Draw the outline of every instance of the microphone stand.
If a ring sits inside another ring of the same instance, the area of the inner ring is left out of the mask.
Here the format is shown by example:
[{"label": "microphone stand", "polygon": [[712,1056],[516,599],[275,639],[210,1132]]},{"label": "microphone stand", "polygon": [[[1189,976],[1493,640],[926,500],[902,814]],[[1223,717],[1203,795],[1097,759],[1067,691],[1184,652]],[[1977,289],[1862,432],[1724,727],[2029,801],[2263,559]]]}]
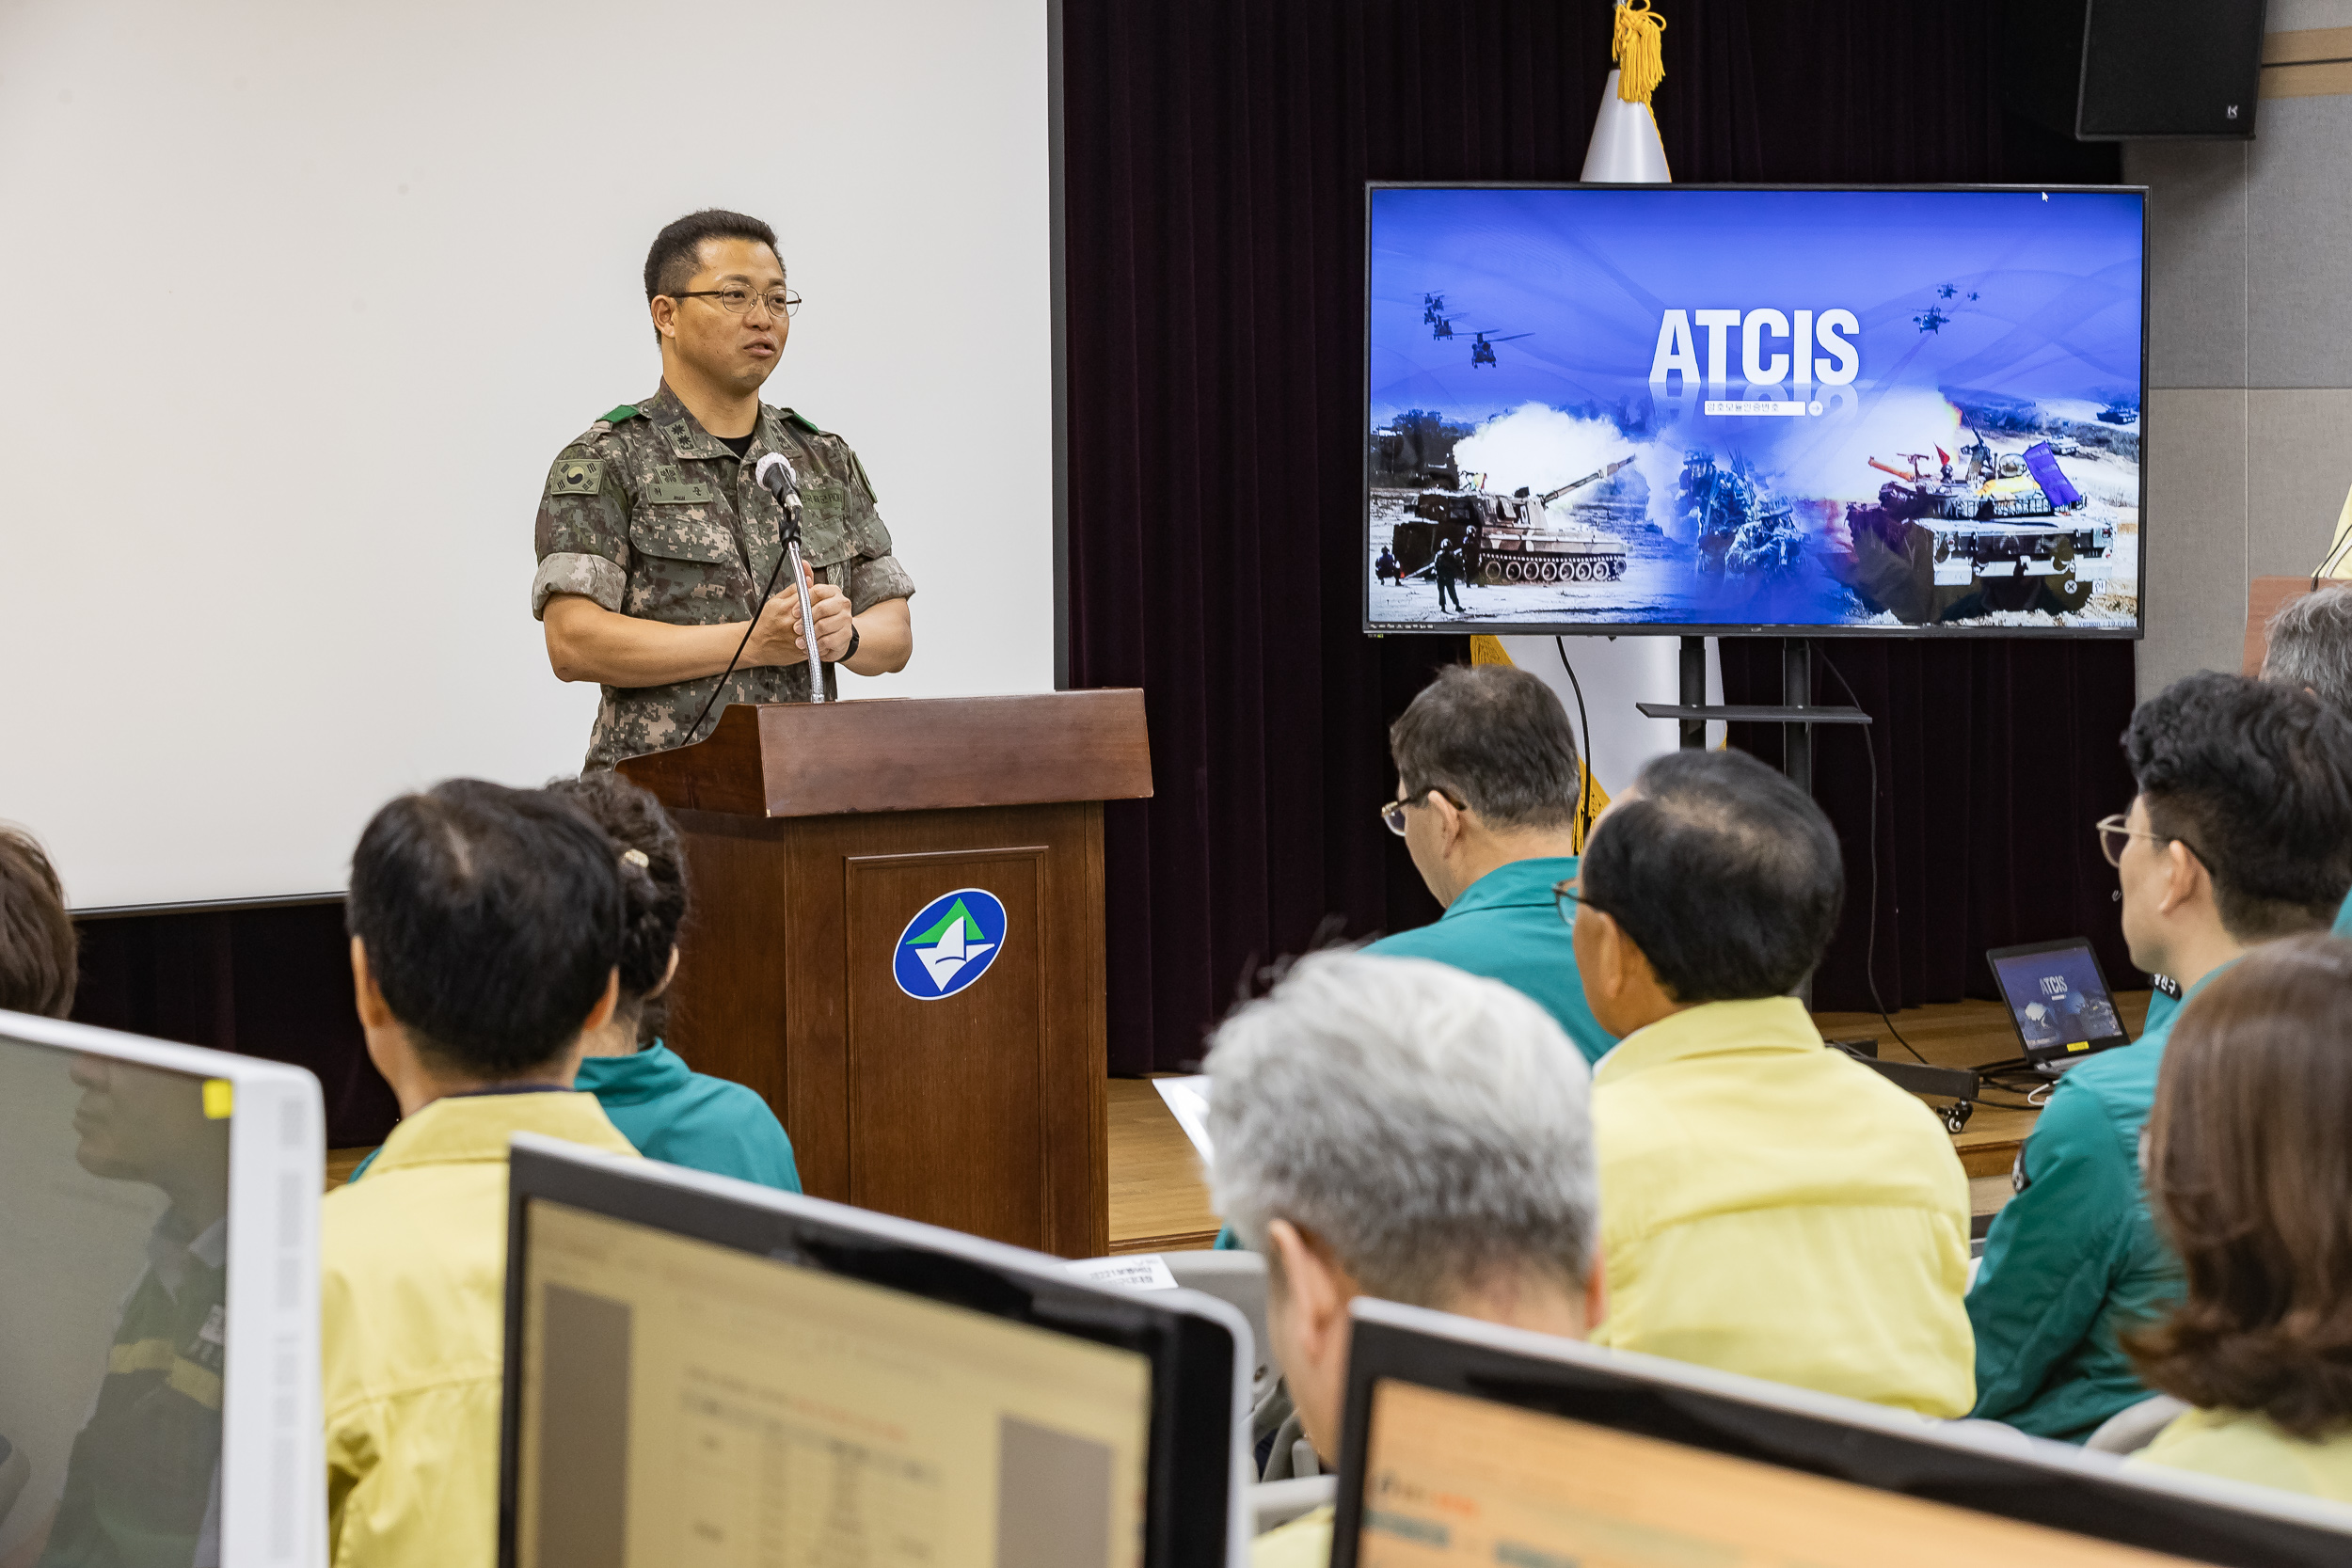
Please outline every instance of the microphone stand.
[{"label": "microphone stand", "polygon": [[799,497],[795,495],[786,512],[787,520],[782,532],[797,591],[803,641],[811,686],[809,700],[812,704],[827,701],[814,618],[812,586],[805,573],[802,558]]}]

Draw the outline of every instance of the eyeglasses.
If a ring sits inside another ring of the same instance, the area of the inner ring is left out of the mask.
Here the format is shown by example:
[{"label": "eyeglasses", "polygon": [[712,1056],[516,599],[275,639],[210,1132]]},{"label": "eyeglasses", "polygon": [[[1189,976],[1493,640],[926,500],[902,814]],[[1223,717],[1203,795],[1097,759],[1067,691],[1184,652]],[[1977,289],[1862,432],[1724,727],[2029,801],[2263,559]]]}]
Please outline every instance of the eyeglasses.
[{"label": "eyeglasses", "polygon": [[716,290],[680,292],[672,298],[711,298],[731,314],[741,315],[748,312],[755,301],[764,305],[773,317],[791,317],[803,302],[801,296],[787,289],[778,289],[760,293],[738,287]]},{"label": "eyeglasses", "polygon": [[1380,818],[1391,832],[1400,837],[1406,834],[1406,819],[1405,814],[1407,807],[1422,804],[1428,795],[1435,794],[1446,800],[1458,810],[1468,810],[1466,804],[1445,790],[1433,786],[1411,796],[1385,802],[1379,808]]},{"label": "eyeglasses", "polygon": [[1554,884],[1552,890],[1557,912],[1564,923],[1574,925],[1578,909],[1583,904],[1583,898],[1579,879],[1571,879]]},{"label": "eyeglasses", "polygon": [[2210,859],[2191,842],[2179,835],[2168,835],[2146,830],[2134,830],[2128,827],[2127,814],[2115,814],[2100,820],[2094,827],[2103,855],[2110,865],[2120,868],[2122,855],[2127,847],[2129,840],[2135,837],[2146,838],[2160,844],[2179,842],[2187,847],[2200,862],[2210,867]]}]

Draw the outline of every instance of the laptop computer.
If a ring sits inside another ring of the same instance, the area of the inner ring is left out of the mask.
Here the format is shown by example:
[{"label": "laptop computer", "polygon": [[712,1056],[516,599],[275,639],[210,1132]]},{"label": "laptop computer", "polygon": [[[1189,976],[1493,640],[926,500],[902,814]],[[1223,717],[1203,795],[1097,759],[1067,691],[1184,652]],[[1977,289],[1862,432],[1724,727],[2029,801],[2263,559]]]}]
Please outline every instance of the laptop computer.
[{"label": "laptop computer", "polygon": [[2073,938],[1989,950],[1987,956],[2021,1041],[2025,1060],[2036,1072],[2054,1077],[2095,1053],[2130,1043],[2093,950],[2086,939]]},{"label": "laptop computer", "polygon": [[838,1204],[522,1134],[512,1148],[500,1561],[506,1568],[662,1568],[690,1563],[924,1563],[945,1568],[1140,1568],[1245,1562],[1250,1331],[1232,1307],[1190,1290],[1130,1291],[1079,1277],[1060,1259]]},{"label": "laptop computer", "polygon": [[2084,1452],[1983,1423],[1943,1423],[1848,1400],[1409,1307],[1356,1302],[1330,1568],[1412,1568],[1500,1563],[1520,1568],[1674,1568],[1695,1563],[1804,1563],[1810,1568],[1972,1568],[2007,1563],[2050,1568],[2155,1568],[2185,1563],[2304,1568],[2352,1561],[2352,1508]]}]

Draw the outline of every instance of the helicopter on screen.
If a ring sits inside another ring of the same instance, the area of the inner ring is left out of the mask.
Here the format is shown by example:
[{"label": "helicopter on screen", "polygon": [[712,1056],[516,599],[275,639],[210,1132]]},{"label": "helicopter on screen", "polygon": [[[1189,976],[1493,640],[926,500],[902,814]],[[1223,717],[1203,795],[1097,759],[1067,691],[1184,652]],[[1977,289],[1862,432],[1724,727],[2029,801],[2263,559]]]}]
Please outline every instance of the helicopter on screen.
[{"label": "helicopter on screen", "polygon": [[1471,362],[1473,369],[1480,364],[1500,366],[1495,352],[1495,344],[1533,336],[1531,331],[1497,336],[1492,329],[1475,332],[1475,341],[1472,346]]}]

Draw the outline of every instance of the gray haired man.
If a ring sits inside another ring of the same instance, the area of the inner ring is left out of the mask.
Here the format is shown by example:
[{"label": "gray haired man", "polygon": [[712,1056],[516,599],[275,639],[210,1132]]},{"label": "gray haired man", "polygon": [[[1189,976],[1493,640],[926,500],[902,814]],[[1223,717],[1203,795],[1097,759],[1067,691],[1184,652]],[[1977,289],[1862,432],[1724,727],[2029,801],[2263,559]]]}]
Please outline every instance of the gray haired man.
[{"label": "gray haired man", "polygon": [[[1335,1458],[1344,1396],[1351,1299],[1367,1295],[1579,1338],[1603,1313],[1597,1188],[1584,1059],[1544,1008],[1507,986],[1427,960],[1327,952],[1298,960],[1265,998],[1242,1006],[1216,1031],[1208,1059],[1215,1201],[1248,1245],[1268,1260],[1268,1349],[1284,1375],[1305,1435],[1320,1455]],[[1330,1511],[1321,1510],[1258,1540],[1255,1568],[1318,1568],[1328,1557]]]}]

